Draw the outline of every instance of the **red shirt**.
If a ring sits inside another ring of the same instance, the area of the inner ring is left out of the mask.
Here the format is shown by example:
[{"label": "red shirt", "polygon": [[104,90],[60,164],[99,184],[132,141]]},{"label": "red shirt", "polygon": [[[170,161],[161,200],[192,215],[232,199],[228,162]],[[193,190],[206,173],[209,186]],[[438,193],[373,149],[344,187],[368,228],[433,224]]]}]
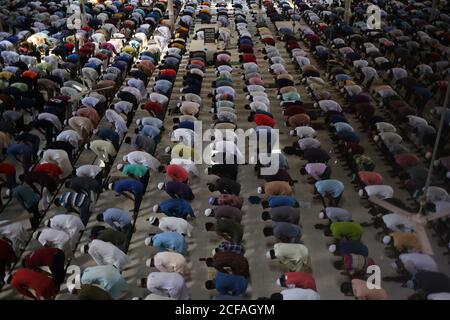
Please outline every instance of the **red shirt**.
[{"label": "red shirt", "polygon": [[296,105],[291,105],[284,109],[283,114],[284,116],[288,116],[289,117],[297,114],[301,114],[305,113],[305,109],[303,107]]},{"label": "red shirt", "polygon": [[254,54],[247,53],[243,53],[245,54],[242,54],[242,59],[243,63],[248,63],[252,62],[256,63],[256,61],[257,63],[256,58]]},{"label": "red shirt", "polygon": [[148,111],[152,111],[158,114],[163,112],[164,111],[162,105],[156,102],[147,102],[143,107],[143,109]]},{"label": "red shirt", "polygon": [[189,174],[182,166],[176,165],[167,165],[166,168],[166,173],[171,179],[175,181],[184,183],[188,180],[189,176]]},{"label": "red shirt", "polygon": [[164,69],[159,72],[160,75],[167,75],[172,77],[176,77],[177,74],[175,70],[171,69]]},{"label": "red shirt", "polygon": [[415,155],[412,153],[402,153],[394,156],[395,160],[395,161],[401,168],[405,169],[416,166],[418,164],[419,160],[419,158]]},{"label": "red shirt", "polygon": [[241,46],[240,44],[240,51],[244,53],[251,53],[249,54],[253,53],[253,47],[250,45],[246,44],[242,44]]},{"label": "red shirt", "polygon": [[[23,295],[34,299],[41,298],[48,300],[53,300],[58,291],[51,277],[49,277],[46,273],[32,270],[33,269],[21,268],[14,273],[11,282],[11,286]],[[33,289],[37,297],[33,296],[27,289]]]},{"label": "red shirt", "polygon": [[264,114],[256,114],[254,117],[254,121],[257,126],[266,125],[264,126],[269,126],[273,128],[275,126],[275,122],[274,119]]},{"label": "red shirt", "polygon": [[364,148],[360,145],[358,143],[352,142],[347,142],[346,144],[348,152],[354,155],[359,154],[364,154]]},{"label": "red shirt", "polygon": [[265,44],[271,45],[275,45],[275,40],[272,38],[267,37],[267,38],[262,39],[261,42]]},{"label": "red shirt", "polygon": [[62,252],[63,251],[57,248],[45,247],[43,248],[37,249],[33,251],[26,256],[23,261],[23,266],[27,268],[34,268],[44,266],[52,266],[54,262],[55,257],[58,252]]},{"label": "red shirt", "polygon": [[15,261],[16,259],[16,255],[14,251],[9,242],[3,239],[0,239],[0,263],[3,264],[9,264]]},{"label": "red shirt", "polygon": [[39,163],[41,164],[38,164],[34,167],[33,171],[38,171],[43,172],[54,178],[58,178],[63,172],[59,166],[53,163]]},{"label": "red shirt", "polygon": [[310,273],[302,272],[288,272],[284,273],[286,284],[288,287],[291,285],[295,286],[296,288],[311,289],[315,291],[317,291],[315,280],[311,274]]},{"label": "red shirt", "polygon": [[5,174],[7,176],[11,176],[15,175],[16,171],[14,166],[10,164],[6,163],[0,163],[0,172],[1,174]]},{"label": "red shirt", "polygon": [[367,171],[359,171],[358,174],[360,181],[366,185],[382,185],[383,183],[383,178],[379,173]]}]

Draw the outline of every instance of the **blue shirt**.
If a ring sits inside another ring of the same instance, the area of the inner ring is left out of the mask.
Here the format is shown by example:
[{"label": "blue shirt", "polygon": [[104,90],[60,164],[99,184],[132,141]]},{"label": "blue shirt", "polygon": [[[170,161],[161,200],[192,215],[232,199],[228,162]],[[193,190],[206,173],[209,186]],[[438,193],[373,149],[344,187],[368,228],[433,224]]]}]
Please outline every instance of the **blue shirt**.
[{"label": "blue shirt", "polygon": [[178,128],[184,128],[189,129],[193,131],[194,131],[194,122],[190,121],[181,121],[180,123],[179,121]]},{"label": "blue shirt", "polygon": [[115,192],[120,193],[126,191],[132,192],[135,196],[136,197],[141,197],[143,193],[143,187],[144,189],[143,183],[139,181],[134,179],[121,179],[114,183],[113,187]]},{"label": "blue shirt", "polygon": [[368,256],[368,247],[359,241],[353,240],[349,240],[347,241],[340,241],[340,242],[336,244],[336,251],[339,255],[352,254],[360,255],[366,257]]},{"label": "blue shirt", "polygon": [[31,153],[31,148],[28,146],[24,144],[20,143],[21,144],[13,143],[8,148],[6,154],[9,156],[13,156],[15,157],[23,155],[30,155]]},{"label": "blue shirt", "polygon": [[21,185],[20,185],[13,189],[13,196],[21,205],[23,208],[28,209],[39,202],[40,198],[38,194],[37,194],[29,187]]},{"label": "blue shirt", "polygon": [[344,189],[344,184],[337,180],[330,179],[326,180],[316,181],[315,186],[317,190],[322,196],[323,197],[327,195],[329,195],[336,199],[338,197],[343,193]]},{"label": "blue shirt", "polygon": [[108,223],[109,225],[115,229],[117,229],[117,224],[121,228],[122,228],[130,224],[131,224],[131,215],[129,212],[116,208],[110,208],[103,212],[103,216],[104,222]]},{"label": "blue shirt", "polygon": [[341,132],[345,131],[354,132],[354,128],[353,130],[352,126],[345,122],[336,122],[338,123],[334,123],[334,125],[336,132]]},{"label": "blue shirt", "polygon": [[140,133],[146,136],[153,138],[158,137],[160,133],[160,129],[159,129],[156,127],[149,125],[145,125],[140,128]]},{"label": "blue shirt", "polygon": [[282,195],[277,195],[273,196],[270,196],[268,199],[269,207],[271,208],[283,206],[288,206],[292,207],[297,203],[296,199],[290,196]]},{"label": "blue shirt", "polygon": [[184,255],[187,253],[187,245],[184,236],[176,232],[164,232],[157,234],[152,238],[153,242],[152,246],[156,248],[158,252],[169,251],[174,251]]},{"label": "blue shirt", "polygon": [[128,284],[125,280],[121,275],[118,269],[111,265],[101,265],[103,266],[98,266],[86,268],[83,273],[81,279],[81,284],[96,284],[108,292],[110,296],[114,299],[119,299],[122,295],[125,292],[129,290]]},{"label": "blue shirt", "polygon": [[194,196],[190,187],[186,184],[181,182],[175,181],[170,181],[165,184],[165,190],[171,197],[175,197],[187,200],[191,200],[195,197]]},{"label": "blue shirt", "polygon": [[193,217],[194,213],[193,210],[189,202],[183,199],[177,199],[173,198],[175,199],[171,199],[163,201],[159,204],[159,208],[161,212],[162,212],[168,216],[176,217],[186,219],[189,215]]},{"label": "blue shirt", "polygon": [[217,272],[214,281],[215,289],[222,295],[241,296],[245,294],[248,284],[248,281],[245,277],[221,272]]},{"label": "blue shirt", "polygon": [[97,136],[103,140],[107,140],[111,142],[116,150],[119,150],[119,142],[120,138],[117,132],[114,131],[116,130],[109,128],[102,128],[98,131]]}]

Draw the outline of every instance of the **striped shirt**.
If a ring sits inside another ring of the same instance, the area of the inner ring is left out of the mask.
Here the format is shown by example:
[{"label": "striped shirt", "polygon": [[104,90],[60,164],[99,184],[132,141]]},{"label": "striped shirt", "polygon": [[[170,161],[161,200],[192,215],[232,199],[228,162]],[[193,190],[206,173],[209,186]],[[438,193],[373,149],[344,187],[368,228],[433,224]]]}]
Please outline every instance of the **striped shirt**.
[{"label": "striped shirt", "polygon": [[66,207],[64,208],[71,207],[80,207],[85,203],[87,195],[83,193],[71,192],[66,192],[61,195],[59,199],[61,206]]}]

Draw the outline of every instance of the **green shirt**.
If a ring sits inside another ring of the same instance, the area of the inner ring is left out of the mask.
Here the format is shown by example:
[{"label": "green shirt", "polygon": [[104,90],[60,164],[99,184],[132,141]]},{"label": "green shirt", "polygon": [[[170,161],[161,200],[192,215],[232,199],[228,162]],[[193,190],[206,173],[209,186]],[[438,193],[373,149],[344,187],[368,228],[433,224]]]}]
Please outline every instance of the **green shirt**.
[{"label": "green shirt", "polygon": [[234,243],[239,244],[242,242],[243,233],[243,229],[241,224],[235,222],[230,219],[219,219],[216,223],[216,228],[215,226],[216,231],[221,237],[223,233],[224,233],[228,234],[231,238]]},{"label": "green shirt", "polygon": [[347,238],[351,240],[360,240],[361,237],[363,232],[363,228],[362,227],[359,223],[346,221],[348,222],[336,222],[331,224],[330,229],[333,237],[338,239],[343,238]]},{"label": "green shirt", "polygon": [[144,176],[147,173],[148,169],[146,166],[138,164],[126,164],[123,169],[122,173],[128,176],[134,176],[140,178]]}]

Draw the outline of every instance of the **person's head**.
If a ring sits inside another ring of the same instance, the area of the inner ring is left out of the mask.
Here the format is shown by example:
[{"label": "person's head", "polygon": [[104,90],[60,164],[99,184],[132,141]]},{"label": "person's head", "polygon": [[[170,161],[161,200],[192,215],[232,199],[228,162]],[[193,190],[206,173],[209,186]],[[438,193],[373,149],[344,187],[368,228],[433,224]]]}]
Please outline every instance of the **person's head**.
[{"label": "person's head", "polygon": [[300,170],[300,174],[303,175],[307,175],[307,172],[305,167],[302,167]]},{"label": "person's head", "polygon": [[206,259],[205,262],[208,267],[213,267],[213,258],[210,257]]},{"label": "person's head", "polygon": [[257,190],[258,194],[263,194],[264,192],[264,188],[262,187],[258,187]]},{"label": "person's head", "polygon": [[124,140],[125,143],[127,144],[131,144],[132,141],[131,137],[127,136]]},{"label": "person's head", "polygon": [[207,185],[210,192],[215,192],[216,190],[215,185],[211,183],[207,184]]},{"label": "person's head", "polygon": [[173,123],[175,124],[179,124],[180,120],[178,117],[174,117],[176,118],[173,118]]},{"label": "person's head", "polygon": [[80,250],[82,254],[84,254],[88,253],[89,247],[89,245],[87,244],[84,245],[80,247],[82,248]]},{"label": "person's head", "polygon": [[270,296],[270,300],[283,300],[283,295],[280,293],[275,293]]},{"label": "person's head", "polygon": [[266,258],[269,259],[276,259],[275,252],[275,250],[274,249],[270,249],[270,250],[266,252]]},{"label": "person's head", "polygon": [[136,121],[136,125],[139,126],[141,124],[142,120],[141,119],[137,119]]},{"label": "person's head", "polygon": [[50,228],[51,226],[51,219],[47,219],[44,223],[45,226]]},{"label": "person's head", "polygon": [[214,223],[208,222],[206,224],[205,222],[205,227],[206,231],[214,231],[215,227]]},{"label": "person's head", "polygon": [[266,227],[263,229],[263,233],[265,237],[268,237],[273,235],[273,228],[271,227]]},{"label": "person's head", "polygon": [[154,213],[158,213],[160,209],[158,204],[157,204],[155,205],[154,205],[152,209]]},{"label": "person's head", "polygon": [[22,174],[18,176],[19,180],[22,182],[24,182],[25,176],[25,174]]},{"label": "person's head", "polygon": [[157,172],[164,172],[165,171],[165,167],[162,165],[160,165],[157,170],[159,171]]},{"label": "person's head", "polygon": [[61,206],[60,200],[61,199],[57,198],[54,200],[54,204],[59,207]]},{"label": "person's head", "polygon": [[268,200],[263,200],[262,199],[261,204],[263,208],[263,209],[267,209],[269,207],[269,203]]},{"label": "person's head", "polygon": [[149,236],[151,237],[147,237],[144,241],[144,244],[147,246],[152,246],[153,242],[153,237]]},{"label": "person's head", "polygon": [[263,211],[261,216],[262,218],[262,220],[266,221],[271,219],[271,216],[269,212],[267,211]]},{"label": "person's head", "polygon": [[139,134],[139,130],[140,132],[139,128],[135,128],[134,132],[135,134]]},{"label": "person's head", "polygon": [[214,210],[210,208],[209,208],[205,210],[205,213],[204,211],[205,216],[209,217],[210,216],[214,216]]},{"label": "person's head", "polygon": [[34,232],[32,238],[36,240],[38,240],[42,232],[41,230],[38,230]]},{"label": "person's head", "polygon": [[146,266],[148,267],[152,267],[156,266],[154,264],[154,259],[152,258],[150,258],[146,260]]},{"label": "person's head", "polygon": [[157,188],[160,190],[164,190],[165,186],[165,183],[164,182],[160,182],[159,184],[158,182]]},{"label": "person's head", "polygon": [[104,221],[104,218],[103,213],[101,213],[97,215],[96,218],[97,221],[102,222]]},{"label": "person's head", "polygon": [[152,216],[147,219],[147,220],[151,225],[158,226],[159,224],[159,218],[155,217],[156,216]]},{"label": "person's head", "polygon": [[392,237],[388,235],[387,235],[383,237],[382,241],[384,245],[390,245],[392,241]]},{"label": "person's head", "polygon": [[209,280],[205,282],[205,287],[207,290],[211,290],[215,289],[215,286],[213,281],[211,280]]},{"label": "person's head", "polygon": [[328,237],[332,236],[331,230],[328,228],[324,230],[324,235]]},{"label": "person's head", "polygon": [[342,293],[347,296],[353,296],[353,290],[351,282],[343,282],[340,287],[341,293]]},{"label": "person's head", "polygon": [[142,279],[138,279],[137,284],[138,287],[141,288],[146,288],[147,284],[147,278],[140,278]]},{"label": "person's head", "polygon": [[325,219],[326,217],[325,211],[323,210],[321,211],[320,211],[318,216],[320,220],[321,219]]},{"label": "person's head", "polygon": [[278,286],[285,287],[287,287],[286,282],[286,278],[283,274],[276,282]]},{"label": "person's head", "polygon": [[383,219],[380,217],[378,216],[374,218],[373,222],[373,226],[378,229],[379,228],[383,227],[384,223]]},{"label": "person's head", "polygon": [[330,253],[335,254],[337,249],[337,248],[336,244],[331,244],[328,249]]},{"label": "person's head", "polygon": [[113,190],[114,188],[114,182],[113,184],[112,182],[108,184],[108,190]]},{"label": "person's head", "polygon": [[90,146],[90,143],[86,143],[84,147],[86,149],[84,150],[89,150]]},{"label": "person's head", "polygon": [[215,197],[209,197],[208,202],[210,205],[216,205],[217,203],[217,198]]}]

